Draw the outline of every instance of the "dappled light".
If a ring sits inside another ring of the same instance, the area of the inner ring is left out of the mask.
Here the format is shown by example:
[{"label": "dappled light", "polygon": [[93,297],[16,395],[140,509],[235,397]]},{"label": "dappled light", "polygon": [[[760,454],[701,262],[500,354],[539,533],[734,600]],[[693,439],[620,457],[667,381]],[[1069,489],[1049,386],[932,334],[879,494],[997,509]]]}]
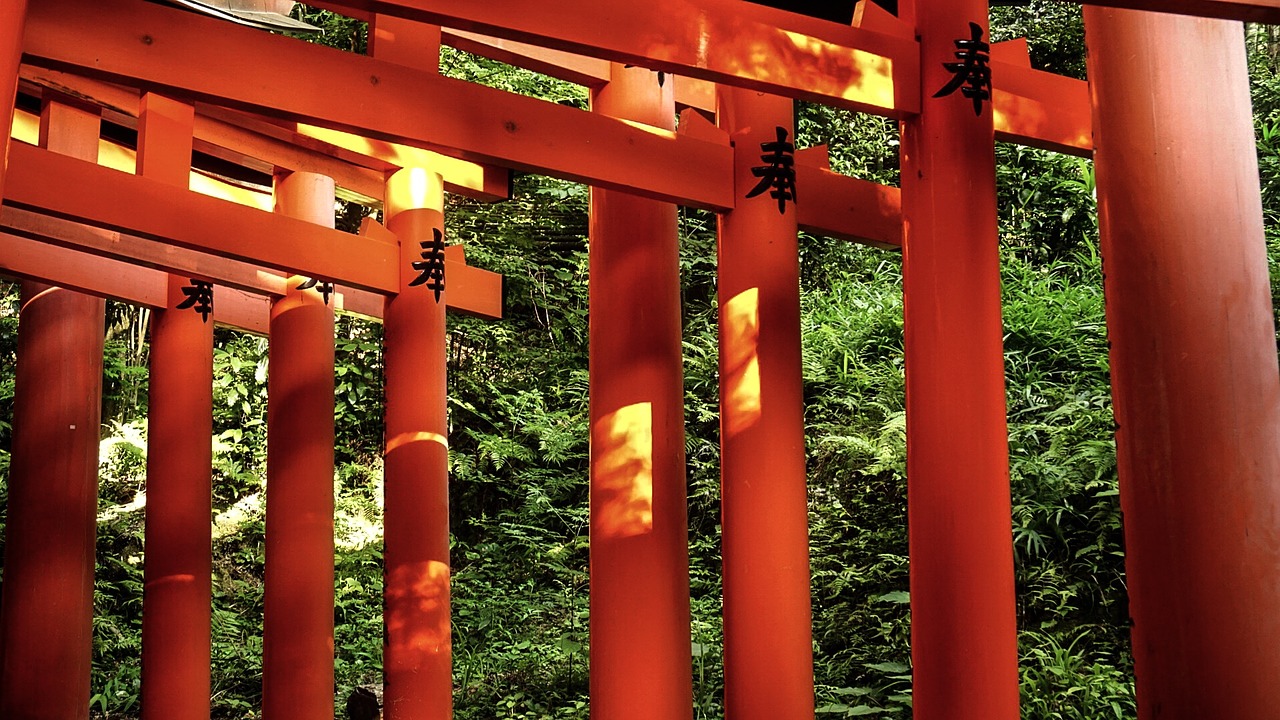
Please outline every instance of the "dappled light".
[{"label": "dappled light", "polygon": [[600,418],[593,428],[592,437],[594,461],[592,471],[592,505],[593,520],[601,538],[621,538],[647,534],[653,527],[653,453],[652,403],[644,402],[623,407]]},{"label": "dappled light", "polygon": [[[669,14],[662,38],[640,36],[644,54],[655,60],[692,63],[700,68],[730,74],[751,82],[778,84],[797,88],[806,96],[862,108],[875,108],[887,113],[895,107],[895,92],[907,97],[896,85],[904,81],[894,57],[859,47],[861,39],[871,39],[875,44],[890,47],[895,39],[869,32],[830,24],[830,38],[764,25],[755,16],[777,17],[771,10],[744,5],[740,13],[710,13],[690,3],[673,3],[665,6]],[[848,45],[834,41],[840,36]],[[901,60],[908,59],[905,51]]]},{"label": "dappled light", "polygon": [[732,436],[753,426],[761,415],[761,381],[758,351],[760,324],[759,289],[752,288],[733,297],[724,305],[721,330],[722,335],[723,373],[721,380],[724,386],[723,394],[725,407],[722,417],[723,431],[727,436]]},{"label": "dappled light", "polygon": [[408,167],[396,173],[387,186],[386,206],[397,211],[412,209],[429,208],[432,204],[432,198],[439,198],[441,194],[440,186],[441,176],[437,173],[422,167]]},{"label": "dappled light", "polygon": [[485,168],[478,164],[411,146],[358,136],[354,134],[302,123],[297,124],[299,134],[365,155],[371,156],[401,167],[426,167],[447,177],[450,183],[475,190],[485,190]]},{"label": "dappled light", "polygon": [[1077,92],[1060,94],[1051,105],[1043,96],[1029,96],[1001,90],[997,87],[993,93],[994,124],[997,135],[1033,146],[1086,157],[1092,154],[1093,147],[1092,126],[1086,84],[1082,81],[1072,81]]},{"label": "dappled light", "polygon": [[408,432],[398,434],[388,439],[386,445],[386,451],[388,455],[400,448],[414,443],[423,442],[436,444],[446,449],[448,446],[447,438],[439,433],[423,431],[417,432]]},{"label": "dappled light", "polygon": [[[0,576],[0,718],[335,719],[345,697],[386,720],[810,720],[822,716],[977,720],[1264,718],[1280,701],[1280,551],[1277,547],[1280,395],[1275,354],[1280,202],[1280,30],[1237,22],[1280,0],[1168,0],[1160,14],[1155,0],[1045,2],[844,0],[815,9],[818,0],[313,0],[202,0],[196,5],[278,5],[321,32],[277,34],[150,0],[24,0],[0,5],[0,84],[12,123],[0,125]],[[1178,16],[1221,4],[1233,22]]]},{"label": "dappled light", "polygon": [[403,565],[395,569],[387,579],[387,608],[386,627],[390,643],[388,651],[400,654],[404,662],[412,662],[412,658],[426,659],[448,652],[450,634],[449,613],[449,566],[440,561],[425,561]]}]

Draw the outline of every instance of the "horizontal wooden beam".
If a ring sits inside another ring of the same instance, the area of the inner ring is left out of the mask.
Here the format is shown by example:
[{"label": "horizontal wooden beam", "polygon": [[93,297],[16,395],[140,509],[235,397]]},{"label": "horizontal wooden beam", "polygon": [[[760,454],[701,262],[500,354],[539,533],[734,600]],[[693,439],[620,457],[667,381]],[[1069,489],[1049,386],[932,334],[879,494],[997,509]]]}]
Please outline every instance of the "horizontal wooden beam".
[{"label": "horizontal wooden beam", "polygon": [[445,191],[487,202],[494,202],[511,198],[511,174],[506,168],[474,163],[416,147],[369,138],[350,133],[298,122],[266,119],[244,112],[200,105],[201,110],[235,127],[245,129],[301,150],[309,149],[332,156],[381,166],[377,176],[379,186],[371,197],[382,203],[386,177],[400,168],[429,168],[445,177]]},{"label": "horizontal wooden beam", "polygon": [[[442,32],[442,41],[451,47],[587,87],[601,87],[610,80],[610,61],[455,29],[444,28]],[[678,108],[692,108],[711,113],[715,111],[715,84],[703,80],[673,74],[669,79],[674,85],[675,102]]]},{"label": "horizontal wooden beam", "polygon": [[[96,296],[151,308],[164,308],[167,302],[168,273],[108,258],[94,256],[34,239],[0,232],[0,274],[11,278],[48,283]],[[213,322],[262,336],[267,334],[269,322],[269,298],[228,287],[215,285]]]},{"label": "horizontal wooden beam", "polygon": [[[197,169],[190,172],[189,189],[201,194],[264,210],[270,210],[273,204],[271,195],[228,183],[210,176]],[[136,169],[136,151],[101,137],[99,141],[97,161],[100,165],[122,172],[133,174]],[[38,143],[39,117],[17,108],[14,113],[11,134],[13,139],[32,144]]]},{"label": "horizontal wooden beam", "polygon": [[1031,68],[1025,39],[993,44],[991,62],[993,89],[992,101],[996,139],[1089,158],[1093,151],[1092,128],[1092,106],[1087,82]]},{"label": "horizontal wooden beam", "polygon": [[[26,49],[31,57],[164,89],[178,97],[187,95],[409,145],[456,148],[466,155],[485,154],[481,159],[686,205],[724,211],[734,206],[730,148],[723,134],[705,137],[673,133],[405,68],[368,58],[222,24],[201,17],[131,0],[104,7],[88,0],[48,0],[33,6],[29,19]],[[800,221],[815,232],[840,237],[866,237],[863,212],[842,212],[802,202]],[[830,173],[817,178],[820,183],[849,184],[858,181]],[[843,191],[837,188],[816,192],[814,197],[838,197]],[[878,245],[897,241],[877,236],[869,239]],[[324,95],[311,91],[323,85]],[[811,211],[822,220],[808,220]],[[151,42],[138,41],[141,33]]]},{"label": "horizontal wooden beam", "polygon": [[1073,0],[1078,3],[1111,7],[1199,16],[1271,24],[1280,24],[1280,0]]},{"label": "horizontal wooden beam", "polygon": [[[336,145],[291,129],[219,108],[202,105],[198,108],[194,131],[195,149],[236,164],[270,174],[275,168],[319,173],[333,178],[338,186],[355,194],[347,199],[376,204],[381,202],[387,174],[407,165],[406,159],[422,162],[429,160],[445,179],[445,191],[488,202],[508,199],[510,192],[510,172],[506,168],[473,163],[415,148],[406,149],[386,143],[370,146],[371,152],[364,154],[346,145]],[[98,105],[114,113],[113,119],[130,127],[135,125],[139,94],[136,90],[56,70],[23,65],[21,79],[35,86],[49,88]]]},{"label": "horizontal wooden beam", "polygon": [[[810,233],[881,247],[900,247],[902,235],[902,221],[899,189],[831,172],[827,163],[825,148],[807,148],[796,153],[797,191],[801,198],[796,204],[798,227]],[[704,139],[710,142],[727,141],[727,134],[690,107],[680,114],[679,132],[683,135]]]},{"label": "horizontal wooden beam", "polygon": [[558,0],[554,5],[517,0],[327,0],[326,5],[387,14],[673,73],[856,110],[897,117],[920,111],[919,47],[913,39],[842,25],[737,0],[652,0],[632,3],[591,0]]},{"label": "horizontal wooden beam", "polygon": [[106,5],[95,0],[43,0],[30,6],[24,50],[29,61],[123,81],[183,99],[196,99],[248,109],[278,118],[312,123],[365,136],[435,150],[476,162],[498,164],[698,207],[723,210],[732,206],[731,148],[587,113],[581,110],[415,70],[398,65],[243,28],[138,0],[123,0]]},{"label": "horizontal wooden beam", "polygon": [[398,248],[310,223],[212,198],[148,179],[123,173],[19,143],[12,143],[4,199],[6,204],[125,232],[275,269],[324,279],[384,294],[396,292],[398,285]]},{"label": "horizontal wooden beam", "polygon": [[[198,278],[212,282],[218,288],[266,298],[283,296],[287,280],[282,274],[253,265],[161,242],[14,207],[0,207],[0,227],[17,237],[59,248],[59,253],[44,253],[39,257],[57,257],[62,266],[48,266],[41,275],[34,275],[30,264],[13,266],[14,273],[70,287],[78,283],[90,282],[89,277],[105,266],[99,261],[107,260],[130,269],[131,277],[141,277],[133,269]],[[502,318],[502,276],[466,265],[461,256],[461,246],[447,249],[445,271],[450,283],[445,298],[449,311],[490,319]],[[333,300],[335,310],[381,321],[385,302],[384,295],[338,285]],[[107,292],[94,292],[145,305],[164,302],[165,290],[162,284],[156,298]],[[372,242],[397,242],[396,236],[369,219],[381,232],[361,231]],[[266,322],[264,304],[263,331]],[[60,279],[64,270],[67,280]]]},{"label": "horizontal wooden beam", "polygon": [[[1023,51],[1023,62],[997,61],[994,51],[1006,42],[993,47],[993,102],[997,139],[1086,157],[1092,154],[1091,109],[1087,82],[1033,69],[1026,54],[1024,41],[1019,46]],[[442,34],[446,43],[473,53],[586,86],[601,86],[609,81],[609,61],[602,60],[528,44],[462,31],[445,29]],[[674,75],[677,106],[715,113],[714,83]],[[874,16],[887,27],[895,27],[896,20],[873,4]]]},{"label": "horizontal wooden beam", "polygon": [[[883,248],[901,248],[903,232],[900,189],[844,176],[827,170],[796,163],[796,192],[804,194],[796,203],[798,227],[812,234],[837,238]],[[849,218],[857,218],[857,224],[849,222]],[[856,230],[839,230],[835,228],[856,228]]]}]

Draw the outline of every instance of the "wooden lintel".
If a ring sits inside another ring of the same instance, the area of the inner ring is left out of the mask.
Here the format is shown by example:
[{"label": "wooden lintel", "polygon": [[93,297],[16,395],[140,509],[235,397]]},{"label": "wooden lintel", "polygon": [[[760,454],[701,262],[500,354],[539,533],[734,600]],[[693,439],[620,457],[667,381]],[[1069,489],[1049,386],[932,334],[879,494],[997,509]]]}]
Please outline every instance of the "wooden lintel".
[{"label": "wooden lintel", "polygon": [[[25,47],[31,58],[161,88],[180,96],[187,95],[258,110],[286,120],[305,119],[323,125],[410,145],[440,147],[450,154],[485,155],[482,159],[681,204],[723,211],[734,206],[730,149],[726,137],[706,138],[654,129],[543,101],[436,76],[368,58],[235,27],[160,6],[127,0],[107,9],[87,0],[48,0],[32,7]],[[852,208],[837,186],[860,181],[830,173],[817,176],[812,197],[842,198],[832,208],[808,201],[799,206],[801,224],[817,233],[893,246],[901,232],[884,232],[865,219],[883,213],[878,200],[867,210]],[[215,73],[206,69],[239,58],[245,61]],[[851,198],[872,198],[891,190],[848,194]],[[138,28],[146,28],[152,43],[137,42]],[[309,271],[304,274],[328,277],[342,274],[338,271]],[[310,91],[321,84],[330,90],[322,95]],[[329,102],[330,95],[343,96],[343,103]],[[421,113],[421,108],[437,107],[442,111]]]},{"label": "wooden lintel", "polygon": [[523,0],[328,0],[327,5],[398,16],[570,52],[856,110],[897,117],[918,112],[920,103],[918,44],[913,39],[815,19],[738,0],[653,0],[641,3],[603,3],[596,0],[560,0],[553,8]]},{"label": "wooden lintel", "polygon": [[[280,272],[162,242],[14,207],[0,209],[0,226],[9,232],[6,237],[25,241],[12,246],[22,252],[11,257],[0,254],[0,270],[9,269],[13,275],[79,288],[87,283],[86,292],[150,306],[165,302],[164,284],[157,289],[140,282],[114,283],[109,276],[94,277],[103,267],[118,270],[126,279],[152,277],[145,273],[173,274],[207,280],[217,288],[265,298],[281,296],[285,293],[286,279]],[[446,259],[446,275],[450,281],[445,300],[450,311],[490,319],[502,318],[502,278],[499,274],[468,266],[452,252]],[[335,310],[381,321],[385,295],[338,285],[333,300]],[[371,236],[371,242],[394,242],[396,237],[387,230],[385,235]],[[29,245],[33,242],[55,249],[45,251]],[[266,304],[260,330],[266,332]],[[49,262],[37,265],[32,258],[46,258]],[[258,325],[242,328],[257,332]]]},{"label": "wooden lintel", "polygon": [[[415,147],[368,138],[354,134],[297,122],[267,119],[239,111],[198,104],[199,110],[234,127],[246,129],[293,147],[307,149],[376,170],[378,184],[385,186],[385,178],[400,168],[411,167],[426,167],[443,175],[445,191],[487,202],[494,202],[511,198],[511,175],[506,168],[474,163]],[[378,187],[372,196],[381,202],[385,187]]]},{"label": "wooden lintel", "polygon": [[503,165],[708,209],[727,209],[733,205],[730,148],[587,113],[582,110],[418,71],[394,64],[242,28],[139,0],[124,0],[106,5],[94,0],[47,0],[30,6],[23,51],[30,62],[136,84],[186,100],[200,100],[242,108],[283,119],[306,122],[392,142],[421,147],[475,162]]},{"label": "wooden lintel", "polygon": [[[194,139],[196,149],[236,164],[269,173],[275,168],[320,173],[333,178],[338,186],[353,193],[352,199],[381,203],[386,174],[404,166],[393,151],[379,155],[363,154],[350,147],[334,145],[244,114],[201,104],[197,109]],[[91,102],[109,110],[130,127],[135,125],[139,91],[61,71],[24,65],[21,78],[32,85],[54,89]],[[437,164],[445,178],[445,191],[488,202],[509,199],[510,172],[505,168],[431,155],[441,159]]]},{"label": "wooden lintel", "polygon": [[841,175],[815,166],[796,163],[796,184],[798,193],[803,193],[796,204],[798,227],[808,232],[883,248],[898,248],[902,243],[901,189]]},{"label": "wooden lintel", "polygon": [[[87,255],[79,251],[16,235],[0,232],[0,274],[13,278],[48,283],[96,296],[151,308],[163,308],[167,300],[168,276],[165,272],[104,257]],[[240,330],[262,335],[267,335],[269,320],[269,299],[265,296],[251,294],[229,287],[215,285],[213,322]]]},{"label": "wooden lintel", "polygon": [[228,202],[15,142],[11,146],[5,193],[6,204],[182,246],[278,270],[326,279],[375,292],[390,293],[398,289],[398,248],[306,222]]},{"label": "wooden lintel", "polygon": [[[1086,157],[1092,154],[1091,113],[1087,82],[1032,69],[1027,57],[1024,62],[1006,62],[996,55],[999,48],[1012,57],[1018,47],[1025,49],[1025,42],[1010,41],[993,46],[993,101],[998,139]],[[579,84],[595,87],[609,82],[608,61],[464,31],[446,29],[442,34],[446,43],[470,52]],[[711,113],[715,112],[715,84],[698,79],[674,76],[677,106]],[[869,13],[888,30],[900,31],[900,21],[871,3],[875,10]]]},{"label": "wooden lintel", "polygon": [[997,139],[1083,157],[1091,157],[1093,152],[1092,109],[1088,86],[1085,81],[1067,77],[1017,64],[992,60],[991,65],[994,88],[992,101]]}]

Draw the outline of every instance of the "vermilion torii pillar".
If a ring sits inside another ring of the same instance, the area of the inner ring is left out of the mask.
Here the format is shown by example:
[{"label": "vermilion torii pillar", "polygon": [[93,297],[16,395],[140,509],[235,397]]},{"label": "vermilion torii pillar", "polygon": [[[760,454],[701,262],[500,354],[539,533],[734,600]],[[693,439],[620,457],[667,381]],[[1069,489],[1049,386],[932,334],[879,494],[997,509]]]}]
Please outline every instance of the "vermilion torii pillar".
[{"label": "vermilion torii pillar", "polygon": [[[688,719],[692,714],[692,661],[691,657],[679,262],[676,206],[620,192],[592,188],[590,215],[590,413],[591,432],[590,525],[590,698],[592,717],[602,720]],[[674,131],[674,81],[660,86],[655,72],[613,63],[610,82],[592,94],[592,111]]]},{"label": "vermilion torii pillar", "polygon": [[[5,554],[3,596],[0,606],[0,717],[28,720],[83,720],[89,715],[98,459],[105,303],[102,299],[28,281],[22,287]],[[100,124],[98,113],[46,98],[41,117],[41,144],[49,150],[96,162]]]},{"label": "vermilion torii pillar", "polygon": [[988,6],[985,0],[920,0],[914,4],[922,50],[923,112],[903,123],[904,303],[906,371],[907,453],[914,717],[920,720],[1015,720],[1019,715],[1016,620],[998,255],[993,113],[989,100],[976,105],[960,91],[936,98],[956,77],[944,64],[957,64],[958,41],[973,41],[972,22],[986,40]]},{"label": "vermilion torii pillar", "polygon": [[720,378],[722,467],[722,522],[726,717],[730,720],[801,720],[814,715],[812,642],[801,353],[799,267],[795,202],[776,198],[771,190],[747,199],[762,180],[752,169],[773,164],[761,157],[774,154],[766,146],[794,141],[792,100],[737,88],[717,87],[717,120],[733,139],[736,209],[719,217]]},{"label": "vermilion torii pillar", "polygon": [[[318,719],[333,718],[334,696],[333,600],[334,596],[333,482],[334,460],[334,314],[317,289],[299,289],[309,278],[291,276],[286,295],[276,300],[271,307],[268,383],[268,435],[264,618],[263,711],[265,720]],[[276,212],[332,228],[334,224],[334,184],[331,178],[305,171],[276,176]]]},{"label": "vermilion torii pillar", "polygon": [[447,418],[447,387],[444,296],[433,289],[434,279],[413,267],[443,267],[443,180],[439,174],[420,168],[407,168],[392,175],[387,184],[385,212],[388,226],[400,239],[401,292],[387,300],[384,318],[386,421],[384,528],[385,597],[384,702],[387,720],[435,720],[452,716]]},{"label": "vermilion torii pillar", "polygon": [[[143,618],[142,623],[142,711],[146,720],[208,720],[210,714],[211,472],[213,322],[211,312],[202,315],[199,304],[180,310],[194,286],[188,277],[168,276],[168,305],[152,314],[150,357]],[[141,99],[138,148],[138,174],[185,188],[189,180],[194,114],[193,107],[148,92]]]},{"label": "vermilion torii pillar", "polygon": [[0,112],[0,143],[0,197],[3,197],[4,180],[10,137],[10,129],[16,98],[20,62],[27,7],[27,0],[8,0],[0,8],[0,107],[4,108]]},{"label": "vermilion torii pillar", "polygon": [[[415,269],[414,263],[438,263],[443,274],[444,195],[442,174],[427,168],[404,168],[387,178],[384,220],[400,242],[400,291],[386,300],[384,320],[386,446],[384,457],[384,715],[387,720],[436,720],[452,717],[452,678],[448,484],[446,306],[445,291],[433,291],[434,280]],[[440,28],[394,17],[375,14],[370,30],[370,52],[375,58],[435,73],[439,67]]]},{"label": "vermilion torii pillar", "polygon": [[1090,7],[1085,12],[1093,100],[1100,225],[1117,438],[1117,448],[1139,718],[1168,720],[1270,717],[1280,708],[1280,406],[1280,386],[1243,34],[1240,23]]}]

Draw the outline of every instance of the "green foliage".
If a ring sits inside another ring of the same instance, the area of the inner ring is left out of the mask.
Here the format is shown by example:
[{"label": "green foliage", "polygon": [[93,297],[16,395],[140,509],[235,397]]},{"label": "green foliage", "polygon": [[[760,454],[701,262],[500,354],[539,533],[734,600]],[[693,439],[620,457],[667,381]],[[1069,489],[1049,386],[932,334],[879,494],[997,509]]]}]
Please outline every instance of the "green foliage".
[{"label": "green foliage", "polygon": [[1085,41],[1081,10],[1077,4],[1055,2],[1051,0],[1032,0],[1025,5],[1010,7],[996,7],[991,9],[991,39],[996,42],[1026,37],[1033,67],[1076,78],[1085,78]]},{"label": "green foliage", "polygon": [[[588,561],[587,188],[536,176],[516,176],[513,200],[489,205],[451,195],[446,212],[449,238],[466,246],[469,263],[504,274],[505,318],[498,322],[450,316],[448,328],[452,590],[456,718],[588,718]],[[1023,708],[1025,720],[1127,720],[1135,716],[1102,289],[1092,165],[1079,159],[1003,144],[997,147],[1010,464]],[[817,713],[822,717],[909,718],[911,697],[902,291],[900,255],[801,235],[803,356]],[[262,339],[219,329],[214,360],[214,526],[212,694],[215,718],[255,719],[261,702],[267,343]],[[114,304],[109,310],[95,602],[93,700],[94,717],[124,718],[138,715],[145,458],[146,313]],[[344,315],[336,326],[335,702],[358,686],[378,685],[382,661],[382,339],[380,326]],[[680,223],[694,710],[699,720],[723,717],[715,215],[681,208]],[[801,147],[827,143],[833,169],[880,182],[898,182],[898,128],[888,120],[800,103],[797,136]],[[1280,277],[1280,50],[1275,29],[1248,28],[1272,281]],[[994,39],[1028,35],[1033,65],[1082,77],[1084,70],[1080,10],[1074,5],[1035,0],[1027,6],[994,9]],[[440,65],[444,74],[584,108],[585,90],[447,48]],[[364,52],[367,26],[300,5],[295,15],[325,29],[320,41],[346,51]],[[16,288],[0,285],[0,366],[13,368],[17,327]],[[12,371],[0,374],[0,500],[6,491],[13,385]],[[366,210],[346,204],[339,225],[352,230]]]}]

